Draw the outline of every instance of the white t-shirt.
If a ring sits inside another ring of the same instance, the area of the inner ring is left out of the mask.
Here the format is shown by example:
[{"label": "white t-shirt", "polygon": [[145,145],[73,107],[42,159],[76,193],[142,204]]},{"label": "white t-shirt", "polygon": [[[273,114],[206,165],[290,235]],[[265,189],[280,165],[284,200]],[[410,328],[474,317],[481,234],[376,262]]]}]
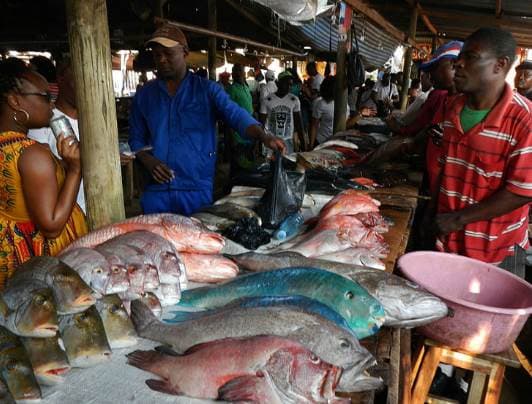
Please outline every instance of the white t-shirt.
[{"label": "white t-shirt", "polygon": [[317,73],[313,78],[312,80],[311,89],[319,91],[320,89],[320,87],[324,79],[324,76],[319,73]]},{"label": "white t-shirt", "polygon": [[[48,144],[53,154],[59,159],[62,160],[57,150],[57,146],[56,139],[50,126],[38,129],[33,129],[28,132],[28,137],[43,144]],[[53,118],[64,116],[68,119],[73,129],[77,139],[79,142],[79,136],[78,121],[65,114],[56,108],[53,108]],[[86,208],[84,191],[83,186],[83,178],[80,183],[80,187],[77,198],[77,202],[81,209],[86,213]]]},{"label": "white t-shirt", "polygon": [[384,101],[388,100],[389,101],[395,96],[399,96],[398,90],[396,85],[394,83],[390,83],[386,86],[383,86],[381,81],[379,81],[375,86],[373,90],[376,94],[376,99],[379,101]]},{"label": "white t-shirt", "polygon": [[[333,133],[334,111],[334,100],[330,102],[326,102],[323,98],[319,97],[313,105],[313,112],[312,117],[319,120],[319,125],[316,138],[318,143],[323,143],[331,137]],[[349,106],[347,106],[346,119],[349,117]]]},{"label": "white t-shirt", "polygon": [[408,107],[404,114],[399,114],[398,119],[402,124],[406,126],[412,124],[416,119],[419,111],[425,102],[428,96],[432,90],[432,87],[429,91],[423,92],[418,96],[416,98]]},{"label": "white t-shirt", "polygon": [[267,115],[266,125],[265,126],[268,131],[284,140],[292,140],[294,132],[294,124],[293,113],[301,110],[299,98],[290,93],[281,98],[274,94],[272,94],[264,100],[264,101],[261,105],[260,113]]},{"label": "white t-shirt", "polygon": [[260,86],[260,101],[261,105],[266,98],[272,94],[273,94],[277,92],[277,86],[274,81],[267,81],[266,84]]}]

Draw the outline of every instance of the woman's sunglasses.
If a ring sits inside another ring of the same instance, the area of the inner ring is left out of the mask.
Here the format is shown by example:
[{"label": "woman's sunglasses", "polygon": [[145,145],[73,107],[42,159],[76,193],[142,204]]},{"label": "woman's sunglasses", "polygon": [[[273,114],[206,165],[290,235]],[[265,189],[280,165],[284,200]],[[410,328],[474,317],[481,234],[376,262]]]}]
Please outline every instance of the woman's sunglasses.
[{"label": "woman's sunglasses", "polygon": [[52,95],[51,93],[47,91],[48,92],[19,92],[20,95],[26,96],[31,95],[40,96],[46,98],[46,99],[49,104],[52,100]]}]

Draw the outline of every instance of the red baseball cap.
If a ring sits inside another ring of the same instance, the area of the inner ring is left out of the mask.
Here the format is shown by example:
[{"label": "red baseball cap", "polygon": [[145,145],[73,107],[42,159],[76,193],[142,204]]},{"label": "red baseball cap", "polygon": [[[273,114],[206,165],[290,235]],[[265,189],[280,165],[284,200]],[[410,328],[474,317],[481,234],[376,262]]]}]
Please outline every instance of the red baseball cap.
[{"label": "red baseball cap", "polygon": [[168,48],[174,47],[180,44],[185,48],[188,49],[188,43],[185,35],[181,29],[174,25],[167,22],[165,22],[157,28],[150,38],[146,43],[146,45],[153,42],[161,45]]}]

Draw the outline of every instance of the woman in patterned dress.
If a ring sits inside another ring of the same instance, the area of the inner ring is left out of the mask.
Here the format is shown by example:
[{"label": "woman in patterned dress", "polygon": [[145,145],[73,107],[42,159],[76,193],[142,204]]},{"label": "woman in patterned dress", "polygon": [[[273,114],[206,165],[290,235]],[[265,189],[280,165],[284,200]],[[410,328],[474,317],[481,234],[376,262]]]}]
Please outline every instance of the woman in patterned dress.
[{"label": "woman in patterned dress", "polygon": [[33,256],[46,255],[54,255],[74,240],[87,232],[85,217],[76,202],[81,177],[79,145],[74,139],[59,136],[57,144],[62,163],[55,158],[48,147],[29,139],[26,135],[29,129],[47,126],[52,115],[52,104],[47,81],[16,58],[0,62],[0,291],[4,287],[7,280],[19,265]]}]

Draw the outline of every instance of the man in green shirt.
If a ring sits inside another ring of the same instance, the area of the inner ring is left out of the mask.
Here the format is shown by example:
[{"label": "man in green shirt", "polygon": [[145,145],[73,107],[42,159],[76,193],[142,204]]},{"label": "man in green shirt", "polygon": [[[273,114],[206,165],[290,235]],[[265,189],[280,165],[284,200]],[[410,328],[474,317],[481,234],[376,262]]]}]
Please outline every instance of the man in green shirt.
[{"label": "man in green shirt", "polygon": [[[255,154],[254,156],[255,144],[253,140],[242,138],[237,131],[231,130],[229,135],[231,147],[231,176],[233,176],[239,171],[247,171],[252,169],[255,164]],[[233,66],[232,72],[233,84],[228,87],[227,91],[231,99],[253,116],[253,102],[251,92],[245,80],[245,72],[244,68],[241,64],[237,63]]]}]

